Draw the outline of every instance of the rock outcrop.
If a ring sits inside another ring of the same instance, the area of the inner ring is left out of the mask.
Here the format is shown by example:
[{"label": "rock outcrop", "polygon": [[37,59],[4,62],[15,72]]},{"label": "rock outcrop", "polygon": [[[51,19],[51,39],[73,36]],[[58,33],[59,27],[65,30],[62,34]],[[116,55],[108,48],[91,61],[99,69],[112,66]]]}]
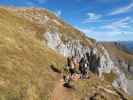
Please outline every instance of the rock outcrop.
[{"label": "rock outcrop", "polygon": [[79,40],[76,40],[68,41],[64,43],[63,42],[60,37],[58,33],[57,32],[53,33],[55,32],[48,32],[44,34],[44,38],[46,38],[47,42],[47,44],[49,47],[62,54],[66,57],[75,56],[79,57],[80,59],[84,58],[86,62],[86,64],[88,64],[90,68],[89,69],[94,72],[97,72],[98,70],[99,76],[100,77],[102,77],[102,73],[111,73],[109,72],[114,71],[117,76],[117,79],[113,82],[113,86],[117,88],[120,88],[124,90],[124,92],[128,93],[127,88],[127,80],[124,73],[117,68],[119,67],[115,67],[115,65],[111,58],[110,57],[110,56],[107,50],[100,44],[95,44],[92,48],[86,47],[87,46],[81,44]]},{"label": "rock outcrop", "polygon": [[128,93],[128,91],[127,88],[128,90],[127,84],[128,86],[128,81],[125,75],[122,71],[119,71],[121,70],[116,67],[114,71],[117,76],[117,79],[113,81],[112,85],[117,88],[119,88],[123,90],[124,92]]},{"label": "rock outcrop", "polygon": [[[109,55],[107,51],[104,47],[100,45],[96,46],[96,44],[94,47],[90,48],[86,46],[81,44],[79,40],[74,40],[68,41],[64,43],[63,42],[60,37],[58,33],[56,32],[51,33],[53,32],[48,32],[44,34],[45,39],[46,37],[47,44],[49,47],[64,55],[65,57],[74,56],[79,57],[80,59],[84,57],[85,60],[87,57],[85,57],[87,53],[88,55],[89,60],[88,61],[90,64],[90,66],[94,66],[99,67],[100,74],[101,73],[103,72],[110,73],[114,65],[113,64],[112,60],[111,60]],[[99,63],[100,64],[96,65],[97,61],[98,58],[99,59]]]},{"label": "rock outcrop", "polygon": [[83,56],[86,52],[90,52],[90,48],[88,48],[82,45],[79,40],[76,40],[66,41],[64,44],[59,35],[59,33],[55,32],[54,32],[48,32],[44,34],[44,38],[46,38],[47,44],[49,47],[64,55],[66,57],[73,56],[77,56],[81,58],[82,56],[83,58]]}]

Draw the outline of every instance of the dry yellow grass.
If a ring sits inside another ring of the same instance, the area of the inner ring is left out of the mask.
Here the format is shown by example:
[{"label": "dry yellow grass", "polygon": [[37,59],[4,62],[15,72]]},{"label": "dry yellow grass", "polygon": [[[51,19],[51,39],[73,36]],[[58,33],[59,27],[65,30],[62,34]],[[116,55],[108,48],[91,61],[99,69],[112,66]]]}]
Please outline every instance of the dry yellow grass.
[{"label": "dry yellow grass", "polygon": [[[90,79],[86,80],[81,80],[74,82],[76,90],[74,93],[75,97],[79,99],[76,100],[82,100],[82,98],[86,97],[90,98],[88,99],[91,100],[91,99],[93,100],[92,98],[93,97],[97,98],[95,99],[94,100],[120,100],[120,96],[117,92],[112,86],[111,83],[105,80],[102,80],[94,75],[94,77],[93,75]],[[123,94],[125,94],[125,93],[121,91],[121,94],[125,96],[124,97],[128,99],[128,96]]]},{"label": "dry yellow grass", "polygon": [[117,75],[115,73],[114,74],[112,70],[111,73],[107,74],[109,73],[104,73],[103,76],[104,74],[104,79],[109,82],[112,83],[116,78],[117,80]]},{"label": "dry yellow grass", "polygon": [[106,47],[110,54],[112,54],[112,56],[114,56],[118,58],[119,59],[126,61],[131,61],[132,63],[133,59],[133,55],[123,51],[123,50],[120,49],[112,43],[104,43],[105,48]]},{"label": "dry yellow grass", "polygon": [[[121,50],[123,49],[118,47],[113,43],[104,43],[105,48],[108,50],[112,58],[119,59],[121,61],[126,61],[124,62],[130,65],[132,65],[133,63],[133,55],[129,53],[124,51],[125,50]],[[126,67],[127,70],[126,70],[120,66],[121,68],[121,70],[122,68],[125,73],[127,78],[129,79],[133,79],[133,75],[132,77],[131,73],[128,72],[128,67],[127,69]]]},{"label": "dry yellow grass", "polygon": [[[28,8],[24,10],[21,8],[17,8],[17,10],[15,10],[15,14],[16,13],[22,17],[26,18],[26,19],[30,20],[30,21],[40,25],[41,27],[45,28],[45,31],[57,32],[61,34],[60,35],[63,41],[65,42],[69,40],[80,40],[81,43],[88,46],[92,46],[92,44],[96,41],[93,39],[85,36],[85,34],[76,29],[69,24],[66,23],[60,19],[56,16],[55,15],[55,14],[45,9],[29,8]],[[49,19],[51,19],[46,22],[42,23],[42,22],[47,19],[43,18],[47,16]],[[59,25],[55,22],[53,21],[55,20],[61,24]],[[44,32],[42,34],[38,34],[41,36],[39,37],[43,37]],[[38,15],[41,17],[36,16]]]},{"label": "dry yellow grass", "polygon": [[54,87],[54,82],[56,82],[57,78],[55,74],[53,74],[49,67],[52,63],[53,64],[57,67],[62,67],[64,63],[64,59],[61,55],[57,54],[53,51],[52,50],[45,47],[43,43],[38,39],[36,37],[37,32],[39,32],[38,28],[34,25],[27,21],[27,20],[20,18],[8,11],[3,8],[0,8],[0,100],[43,100],[47,100]]}]

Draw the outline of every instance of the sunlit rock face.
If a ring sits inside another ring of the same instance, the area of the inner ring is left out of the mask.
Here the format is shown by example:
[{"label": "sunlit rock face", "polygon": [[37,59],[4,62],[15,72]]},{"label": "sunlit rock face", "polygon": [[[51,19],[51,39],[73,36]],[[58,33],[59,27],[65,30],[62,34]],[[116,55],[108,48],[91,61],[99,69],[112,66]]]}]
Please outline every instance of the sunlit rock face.
[{"label": "sunlit rock face", "polygon": [[128,89],[128,81],[124,73],[121,71],[116,67],[115,66],[114,71],[116,74],[118,78],[117,79],[113,81],[112,85],[117,88],[122,88],[120,89],[124,90],[124,92],[129,93],[127,89]]},{"label": "sunlit rock face", "polygon": [[57,50],[60,45],[64,45],[63,44],[58,34],[59,33],[54,32],[56,33],[50,32],[48,32],[44,34],[45,36],[43,37],[45,37],[47,41],[47,45],[51,48]]},{"label": "sunlit rock face", "polygon": [[[113,63],[109,56],[108,52],[106,50],[103,46],[97,47],[101,50],[98,50],[96,46],[92,48],[89,48],[81,44],[78,40],[74,40],[68,41],[64,43],[62,41],[58,33],[56,32],[48,32],[44,34],[44,38],[45,37],[47,41],[47,45],[51,48],[62,54],[66,57],[75,56],[80,58],[81,60],[81,58],[86,56],[85,55],[87,52],[89,55],[89,59],[90,59],[89,63],[91,63],[90,66],[95,66],[99,68],[100,73],[104,72],[109,73],[110,73],[110,72],[113,67]],[[96,56],[100,58],[99,61],[100,62],[98,65],[94,65],[96,64],[96,60],[98,59],[94,58],[94,56]]]},{"label": "sunlit rock face", "polygon": [[44,34],[44,38],[45,37],[47,41],[47,45],[51,48],[64,55],[65,57],[76,56],[80,58],[84,56],[83,55],[87,52],[90,52],[90,49],[82,45],[78,40],[74,40],[68,41],[64,43],[62,41],[58,33],[56,32],[52,33],[54,32],[48,32]]},{"label": "sunlit rock face", "polygon": [[100,70],[103,72],[110,73],[110,72],[114,66],[114,64],[111,59],[108,52],[107,51],[104,47],[100,48],[102,49],[102,54],[99,55],[101,55],[100,58]]}]

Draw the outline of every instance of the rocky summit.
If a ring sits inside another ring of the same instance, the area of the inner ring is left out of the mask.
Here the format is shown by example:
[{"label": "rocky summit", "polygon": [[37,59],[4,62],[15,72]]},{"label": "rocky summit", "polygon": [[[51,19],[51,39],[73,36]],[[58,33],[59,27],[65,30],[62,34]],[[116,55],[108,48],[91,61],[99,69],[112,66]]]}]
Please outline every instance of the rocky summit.
[{"label": "rocky summit", "polygon": [[82,32],[75,28],[71,25],[65,22],[53,13],[53,12],[46,9],[38,8],[28,8],[6,7],[0,7],[0,100],[132,100],[133,90],[131,85],[132,79],[132,74],[130,74],[132,71],[132,64],[126,63],[132,61],[133,55],[125,51],[121,50],[115,43],[97,42],[97,40],[88,37]]}]

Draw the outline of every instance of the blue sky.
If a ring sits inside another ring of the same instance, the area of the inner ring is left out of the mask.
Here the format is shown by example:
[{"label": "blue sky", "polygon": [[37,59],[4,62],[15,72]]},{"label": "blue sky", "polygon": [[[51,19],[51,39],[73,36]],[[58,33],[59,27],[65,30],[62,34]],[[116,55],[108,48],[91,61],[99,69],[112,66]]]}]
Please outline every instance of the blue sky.
[{"label": "blue sky", "polygon": [[107,41],[114,41],[118,40],[123,41],[133,40],[133,0],[0,0],[0,4],[3,5],[17,6],[36,7],[41,7],[49,9],[53,11],[59,16],[67,22],[71,24],[80,30],[86,33],[87,36],[95,38],[98,40]]}]

